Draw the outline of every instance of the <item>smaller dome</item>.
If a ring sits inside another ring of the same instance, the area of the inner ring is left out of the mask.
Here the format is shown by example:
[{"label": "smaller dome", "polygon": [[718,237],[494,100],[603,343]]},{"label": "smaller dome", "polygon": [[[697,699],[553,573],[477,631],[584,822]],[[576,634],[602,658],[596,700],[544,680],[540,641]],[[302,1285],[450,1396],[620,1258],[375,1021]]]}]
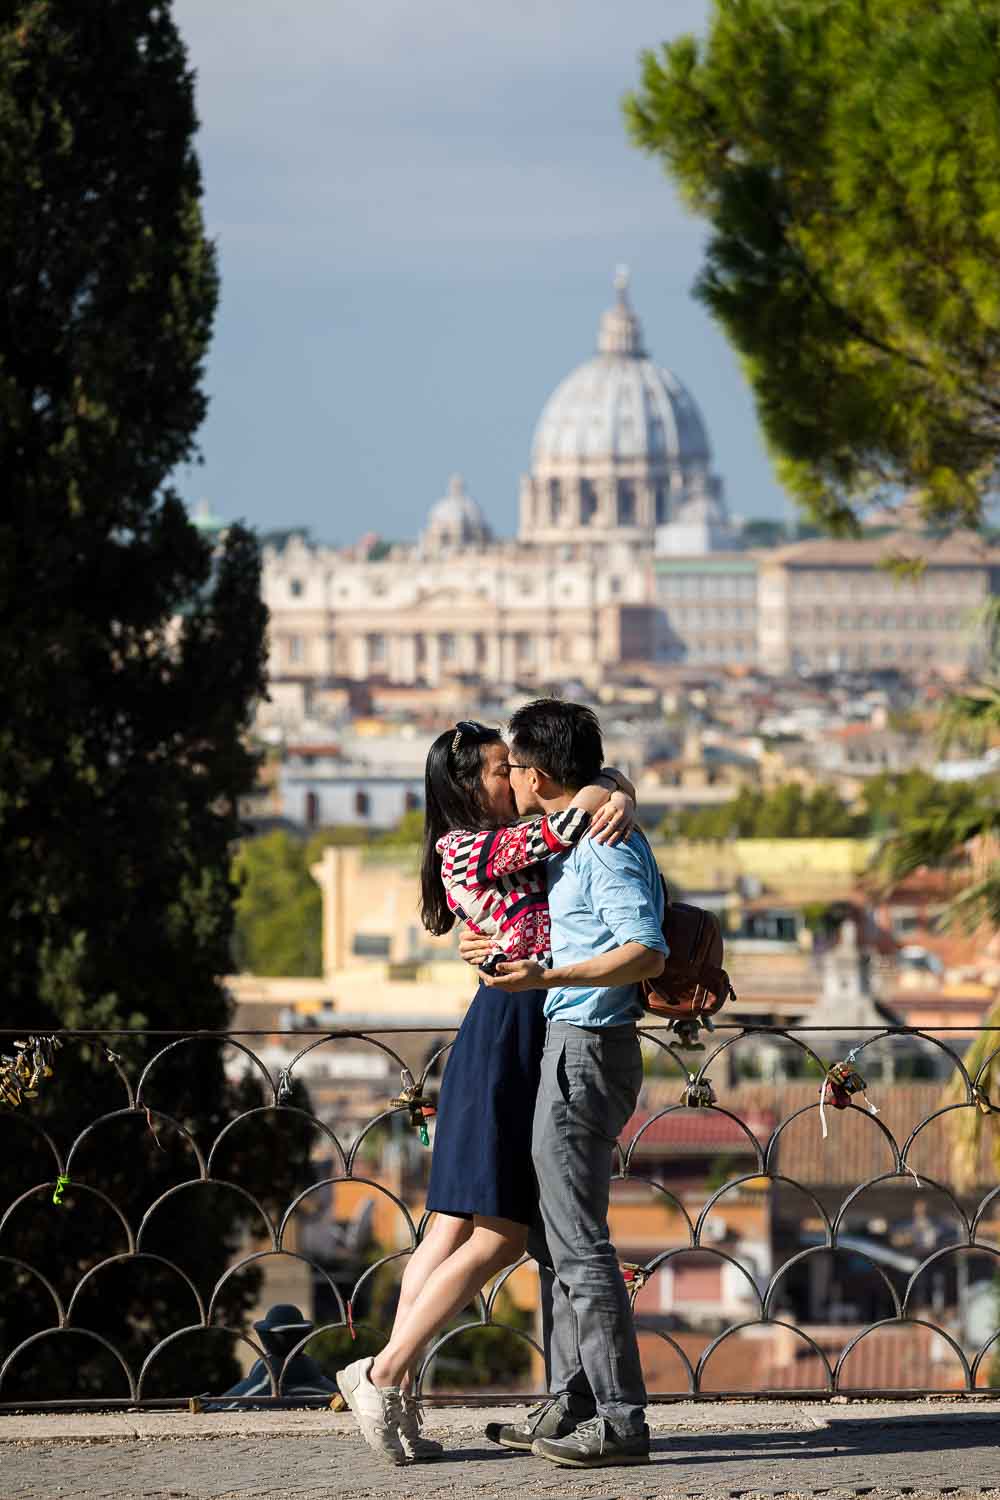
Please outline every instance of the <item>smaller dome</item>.
[{"label": "smaller dome", "polygon": [[449,480],[448,493],[431,507],[422,538],[425,546],[434,550],[486,545],[492,540],[492,533],[478,504],[466,493],[462,476],[454,473]]},{"label": "smaller dome", "polygon": [[692,480],[687,494],[670,522],[656,529],[656,552],[660,555],[702,555],[713,552],[740,550],[740,540],[732,526],[720,487],[703,474],[698,474]]}]

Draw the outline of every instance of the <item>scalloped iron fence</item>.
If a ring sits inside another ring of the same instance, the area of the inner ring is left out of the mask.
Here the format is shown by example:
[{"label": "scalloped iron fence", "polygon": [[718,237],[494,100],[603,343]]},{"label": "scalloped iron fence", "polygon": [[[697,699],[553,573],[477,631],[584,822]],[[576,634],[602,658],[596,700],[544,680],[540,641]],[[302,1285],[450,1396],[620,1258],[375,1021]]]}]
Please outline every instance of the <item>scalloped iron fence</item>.
[{"label": "scalloped iron fence", "polygon": [[[447,1058],[451,1028],[385,1027],[374,1030],[232,1032],[64,1031],[45,1038],[0,1032],[0,1409],[175,1406],[213,1399],[255,1359],[265,1373],[254,1404],[288,1404],[288,1373],[299,1355],[313,1355],[326,1372],[386,1339],[400,1274],[429,1221],[423,1209],[436,1086]],[[970,1393],[991,1388],[1000,1337],[1000,1138],[988,1081],[1000,1046],[981,1048],[975,1073],[964,1062],[970,1031],[729,1025],[698,1041],[658,1025],[641,1028],[647,1076],[638,1109],[618,1144],[610,1223],[634,1307],[650,1400]],[[488,1400],[532,1398],[545,1381],[539,1330],[545,1279],[527,1258],[505,1272],[425,1353],[417,1384],[424,1398],[443,1401],[488,1387]],[[252,1325],[267,1302],[306,1304],[302,1335],[278,1356]],[[216,1061],[217,1096],[200,1098],[182,1080],[205,1048]],[[169,1087],[183,1095],[183,1109],[170,1109]],[[73,1095],[63,1075],[73,1057]]]}]

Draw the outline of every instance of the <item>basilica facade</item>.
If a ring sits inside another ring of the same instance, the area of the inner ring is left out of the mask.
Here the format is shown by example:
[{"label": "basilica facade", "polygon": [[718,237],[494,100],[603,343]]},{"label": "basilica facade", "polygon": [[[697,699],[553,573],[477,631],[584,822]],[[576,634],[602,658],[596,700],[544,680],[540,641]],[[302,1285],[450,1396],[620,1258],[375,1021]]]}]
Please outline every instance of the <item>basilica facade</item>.
[{"label": "basilica facade", "polygon": [[[347,548],[314,545],[298,534],[264,550],[262,587],[270,615],[269,673],[274,701],[305,702],[314,690],[357,681],[436,688],[456,679],[480,679],[499,689],[578,681],[595,688],[617,666],[675,665],[711,673],[755,668],[773,674],[889,668],[912,674],[940,673],[958,679],[982,665],[984,649],[983,605],[1000,591],[1000,552],[969,533],[942,539],[923,532],[912,516],[891,536],[884,529],[853,541],[813,540],[764,551],[743,550],[729,519],[701,413],[680,380],[649,357],[624,273],[618,273],[613,304],[600,318],[596,352],[562,381],[542,408],[531,446],[529,472],[521,479],[517,538],[500,540],[457,474],[431,509],[419,537],[380,554],[366,542]],[[920,565],[912,577],[893,577],[883,567],[888,556],[908,557]]]},{"label": "basilica facade", "polygon": [[446,495],[432,506],[420,537],[373,560],[367,549],[315,546],[298,534],[264,552],[263,591],[271,616],[270,679],[322,683],[346,679],[434,685],[460,675],[522,686],[572,678],[594,686],[612,665],[670,658],[677,648],[658,594],[658,559],[731,553],[739,545],[730,527],[704,424],[695,401],[677,378],[650,358],[629,295],[627,273],[615,277],[615,301],[600,320],[596,353],[566,376],[544,405],[533,437],[529,471],[521,480],[518,537],[498,540],[459,476],[452,476]]}]

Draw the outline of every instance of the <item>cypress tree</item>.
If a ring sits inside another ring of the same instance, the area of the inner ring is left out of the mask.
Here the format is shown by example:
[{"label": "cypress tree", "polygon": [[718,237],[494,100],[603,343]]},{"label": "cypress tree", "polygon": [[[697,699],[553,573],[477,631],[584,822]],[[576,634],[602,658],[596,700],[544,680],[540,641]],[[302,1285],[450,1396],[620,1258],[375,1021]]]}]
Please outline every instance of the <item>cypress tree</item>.
[{"label": "cypress tree", "polygon": [[[256,765],[246,736],[255,700],[264,690],[264,624],[256,538],[236,524],[214,543],[194,526],[169,480],[178,463],[192,459],[207,401],[201,385],[219,288],[215,253],[202,223],[193,75],[165,0],[0,0],[0,468],[7,493],[0,515],[0,941],[3,958],[3,1024],[38,1033],[61,1027],[223,1028],[230,1016],[221,978],[228,970],[234,895],[229,869],[239,797],[252,787]],[[113,1210],[86,1187],[101,1189],[136,1230],[146,1207],[171,1185],[198,1175],[192,1146],[168,1120],[139,1108],[100,1124],[79,1146],[62,1209],[51,1205],[51,1188],[20,1203],[0,1234],[0,1254],[26,1261],[50,1278],[65,1302],[83,1273],[127,1244]],[[35,1099],[0,1113],[3,1206],[56,1172],[40,1126],[65,1150],[87,1121],[130,1105],[118,1072],[101,1045],[66,1044]],[[168,1329],[199,1322],[191,1292],[173,1269],[133,1259],[105,1268],[82,1292],[73,1321],[117,1344],[134,1367]],[[208,1299],[254,1210],[226,1189],[187,1189],[153,1216],[144,1245],[180,1265]],[[262,1097],[258,1087],[225,1074],[220,1043],[178,1046],[153,1070],[144,1102],[175,1118],[206,1150],[224,1121]],[[129,1394],[113,1362],[92,1339],[45,1339],[13,1362],[0,1399]],[[303,1162],[301,1131],[276,1161],[260,1139],[290,1117],[263,1116],[237,1131],[218,1169],[278,1204]],[[201,1336],[170,1347],[149,1381],[152,1394],[219,1388],[237,1373],[229,1341]],[[55,1319],[50,1297],[24,1267],[0,1265],[0,1356]],[[214,1319],[237,1327],[254,1297],[255,1271],[229,1282]],[[132,1080],[159,1043],[110,1040]]]}]

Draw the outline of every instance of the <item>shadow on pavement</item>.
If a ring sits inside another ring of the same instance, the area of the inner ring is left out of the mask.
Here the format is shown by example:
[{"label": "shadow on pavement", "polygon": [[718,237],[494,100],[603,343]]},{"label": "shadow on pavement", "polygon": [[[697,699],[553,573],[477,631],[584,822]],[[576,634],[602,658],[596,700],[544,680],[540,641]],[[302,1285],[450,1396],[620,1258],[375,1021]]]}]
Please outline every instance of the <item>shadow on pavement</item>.
[{"label": "shadow on pavement", "polygon": [[776,1456],[807,1459],[833,1455],[856,1457],[949,1452],[987,1447],[996,1452],[1000,1438],[1000,1424],[994,1415],[969,1413],[954,1417],[914,1417],[859,1420],[835,1419],[826,1427],[811,1430],[710,1432],[680,1434],[654,1440],[654,1452],[692,1463],[711,1463],[723,1455]]}]

